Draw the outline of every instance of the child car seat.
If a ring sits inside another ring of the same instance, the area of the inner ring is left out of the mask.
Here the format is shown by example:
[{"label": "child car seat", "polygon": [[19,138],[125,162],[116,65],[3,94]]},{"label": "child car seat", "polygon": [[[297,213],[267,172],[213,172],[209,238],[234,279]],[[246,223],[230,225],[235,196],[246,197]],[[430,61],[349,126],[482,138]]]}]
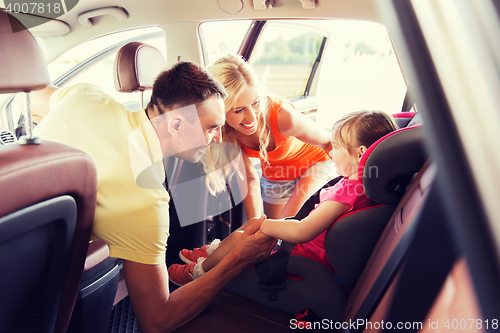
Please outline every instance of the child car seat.
[{"label": "child car seat", "polygon": [[[267,279],[274,282],[270,285],[265,279],[260,281],[256,270],[251,268],[247,269],[230,283],[226,289],[257,302],[290,314],[296,314],[308,307],[321,318],[338,321],[342,318],[347,298],[355,284],[375,245],[415,173],[419,171],[427,158],[428,154],[424,147],[424,135],[421,127],[411,127],[398,130],[388,134],[370,146],[361,161],[362,182],[366,195],[379,204],[370,207],[348,213],[337,219],[330,228],[325,238],[325,249],[332,267],[328,267],[318,261],[299,253],[292,251],[288,261],[285,265],[288,278],[282,279],[267,275]],[[295,217],[299,219],[305,217],[319,200],[319,190],[307,201]],[[269,266],[268,272],[272,275],[285,276],[285,272],[275,268],[274,261],[276,257],[286,257],[280,249],[264,264]],[[341,178],[336,178],[324,186],[331,186]],[[289,245],[282,248],[292,249]]]}]

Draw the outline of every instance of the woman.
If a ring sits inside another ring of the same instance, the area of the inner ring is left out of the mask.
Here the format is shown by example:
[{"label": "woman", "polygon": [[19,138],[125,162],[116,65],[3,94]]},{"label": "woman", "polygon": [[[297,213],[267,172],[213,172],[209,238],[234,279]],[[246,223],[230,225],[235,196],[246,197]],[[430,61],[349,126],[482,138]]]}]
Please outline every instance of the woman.
[{"label": "woman", "polygon": [[225,101],[226,123],[223,128],[223,140],[239,144],[242,149],[247,175],[249,194],[243,201],[247,218],[260,216],[260,202],[258,176],[248,157],[260,158],[263,176],[260,182],[265,214],[270,218],[281,218],[295,215],[307,198],[321,187],[329,178],[332,165],[327,153],[331,150],[330,134],[316,125],[313,121],[295,110],[292,104],[283,98],[264,91],[254,71],[240,56],[229,55],[218,60],[208,70],[224,85],[229,96]]}]

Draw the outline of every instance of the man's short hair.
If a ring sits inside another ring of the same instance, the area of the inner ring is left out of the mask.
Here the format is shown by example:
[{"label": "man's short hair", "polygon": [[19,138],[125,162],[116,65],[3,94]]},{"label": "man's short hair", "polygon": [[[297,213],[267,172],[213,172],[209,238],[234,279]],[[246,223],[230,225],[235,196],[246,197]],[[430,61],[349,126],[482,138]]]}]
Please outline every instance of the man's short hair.
[{"label": "man's short hair", "polygon": [[178,108],[194,104],[198,104],[213,96],[217,96],[224,99],[228,96],[222,84],[218,81],[202,67],[192,62],[182,61],[177,63],[171,68],[160,73],[154,82],[151,99],[147,107],[152,109],[155,105],[159,112],[163,113],[174,108]]}]

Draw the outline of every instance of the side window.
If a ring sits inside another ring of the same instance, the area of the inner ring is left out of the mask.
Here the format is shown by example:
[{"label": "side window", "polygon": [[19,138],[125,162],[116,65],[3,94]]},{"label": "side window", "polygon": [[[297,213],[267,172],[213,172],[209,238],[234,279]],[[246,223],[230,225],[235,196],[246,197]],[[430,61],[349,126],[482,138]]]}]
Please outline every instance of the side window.
[{"label": "side window", "polygon": [[228,21],[206,22],[200,24],[199,31],[205,63],[207,67],[213,64],[219,58],[228,54],[237,54],[252,22],[251,20],[240,20],[238,21]]},{"label": "side window", "polygon": [[[273,93],[290,99],[299,111],[303,112],[329,130],[334,122],[347,113],[363,109],[372,110],[381,110],[391,114],[400,112],[406,91],[406,83],[386,29],[383,25],[371,22],[348,20],[271,20],[266,22],[255,43],[249,61],[264,85]],[[200,26],[200,32],[206,64],[210,65],[219,57],[229,53],[235,53],[239,51],[252,22],[244,20],[240,21],[206,22]]]},{"label": "side window", "polygon": [[381,110],[390,114],[400,112],[406,92],[406,83],[389,37],[385,27],[377,23],[358,21],[338,21],[321,22],[330,35],[322,62],[317,90],[318,108],[316,116],[317,122],[326,128],[330,129],[334,122],[347,113],[360,110]]},{"label": "side window", "polygon": [[[113,66],[116,54],[121,46],[132,41],[139,41],[154,46],[166,56],[166,48],[164,34],[159,28],[147,28],[145,29],[139,29],[101,37],[80,45],[64,54],[53,62],[49,64],[49,71],[51,75],[51,80],[56,83],[61,82],[59,85],[70,85],[80,83],[91,83],[99,86],[116,100],[123,104],[139,102],[140,97],[140,93],[120,93],[115,90],[113,78]],[[150,97],[145,95],[145,100]],[[78,67],[81,63],[84,67]]]},{"label": "side window", "polygon": [[[58,86],[62,86],[80,83],[91,83],[100,87],[120,103],[124,104],[131,110],[138,110],[140,106],[140,93],[120,93],[115,90],[113,78],[113,66],[115,57],[120,47],[129,42],[138,41],[152,45],[162,52],[166,58],[166,47],[163,31],[157,27],[150,27],[114,33],[90,40],[71,49],[64,53],[48,65],[49,73],[52,83]],[[24,94],[20,93],[6,106],[6,113],[10,128],[13,130],[23,124],[24,102]],[[148,100],[151,92],[145,92],[144,100]],[[37,122],[42,119],[34,114],[33,121]]]},{"label": "side window", "polygon": [[312,27],[303,26],[296,22],[292,27],[291,23],[280,23],[268,22],[261,33],[250,58],[249,62],[257,73],[264,86],[274,93],[287,98],[291,98],[305,95],[308,93],[306,89],[313,70],[313,66],[317,59],[321,49],[324,39],[326,38],[325,33]]}]

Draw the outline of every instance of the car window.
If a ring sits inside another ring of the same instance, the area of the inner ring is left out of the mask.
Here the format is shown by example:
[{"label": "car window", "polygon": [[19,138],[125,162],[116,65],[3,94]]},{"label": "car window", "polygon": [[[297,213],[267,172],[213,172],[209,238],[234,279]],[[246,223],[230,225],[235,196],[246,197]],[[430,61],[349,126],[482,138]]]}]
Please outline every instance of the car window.
[{"label": "car window", "polygon": [[[138,29],[105,36],[90,41],[80,45],[70,50],[48,65],[51,77],[51,81],[55,82],[66,73],[71,73],[74,68],[83,62],[88,61],[84,69],[77,72],[64,79],[63,85],[70,85],[80,83],[92,83],[99,86],[116,100],[123,104],[139,101],[140,97],[140,93],[120,93],[115,90],[113,76],[113,65],[116,54],[121,46],[125,43],[131,41],[139,41],[153,46],[160,50],[166,59],[166,48],[164,35],[160,28],[154,28]],[[96,55],[111,46],[112,50],[98,57]],[[150,91],[145,93],[145,99],[149,99]]]},{"label": "car window", "polygon": [[[350,20],[271,20],[266,22],[249,57],[250,63],[265,86],[274,93],[290,99],[303,112],[317,111],[310,117],[329,129],[335,121],[345,114],[362,109],[380,110],[392,113],[400,112],[406,92],[406,83],[390,39],[384,26],[378,23]],[[212,64],[217,58],[226,54],[238,52],[251,24],[248,20],[241,21],[206,22],[201,25],[202,44],[207,64]],[[314,64],[317,59],[321,61],[315,71]],[[232,31],[230,38],[222,32]],[[324,48],[321,54],[323,42]]]},{"label": "car window", "polygon": [[315,62],[321,49],[325,33],[309,26],[303,26],[297,22],[291,22],[268,22],[265,26],[260,35],[250,58],[249,62],[257,73],[264,86],[274,93],[286,98],[290,98],[306,95],[306,87],[312,72],[314,62]]},{"label": "car window", "polygon": [[317,90],[318,102],[317,121],[327,128],[331,128],[332,124],[344,114],[359,110],[381,110],[392,114],[401,111],[402,106],[406,91],[406,83],[404,78],[390,39],[384,26],[371,22],[332,20],[320,22],[325,30],[329,31],[330,35],[321,67]]},{"label": "car window", "polygon": [[228,54],[237,54],[244,39],[252,23],[252,20],[240,20],[236,21],[223,21],[205,22],[201,24],[199,29],[205,64],[207,67],[211,65],[219,58]]},{"label": "car window", "polygon": [[[126,43],[133,41],[140,41],[156,47],[166,57],[166,46],[163,31],[157,27],[149,27],[115,33],[96,38],[81,44],[69,50],[47,65],[51,81],[58,86],[63,86],[80,83],[89,83],[97,85],[119,102],[126,105],[130,110],[138,110],[140,106],[140,93],[120,93],[115,90],[113,78],[113,69],[114,59],[120,47]],[[21,115],[25,107],[25,93],[18,93],[6,108],[6,114],[10,129],[13,130],[22,124],[23,119]],[[151,91],[144,92],[144,100],[149,100]]]}]

